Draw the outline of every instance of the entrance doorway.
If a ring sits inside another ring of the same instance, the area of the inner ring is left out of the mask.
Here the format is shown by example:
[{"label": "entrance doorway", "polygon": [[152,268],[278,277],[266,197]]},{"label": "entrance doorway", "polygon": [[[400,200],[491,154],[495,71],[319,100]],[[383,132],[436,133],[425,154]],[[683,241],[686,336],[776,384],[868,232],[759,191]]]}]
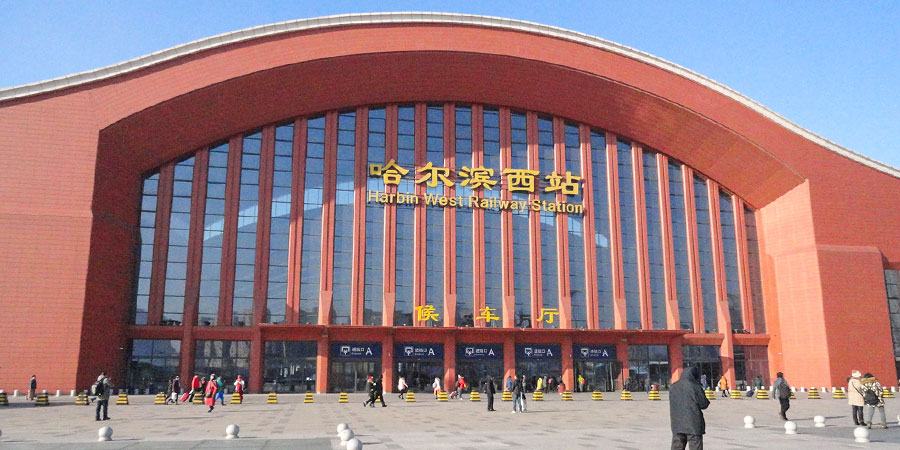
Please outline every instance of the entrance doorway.
[{"label": "entrance doorway", "polygon": [[380,362],[374,361],[332,361],[330,364],[328,378],[328,392],[364,392],[366,389],[366,381],[369,376],[376,378],[381,375],[381,366]]},{"label": "entrance doorway", "polygon": [[400,376],[405,377],[409,390],[415,392],[432,392],[431,388],[434,378],[438,377],[443,380],[444,370],[442,361],[401,361],[396,363],[396,370],[394,376],[394,386],[396,386]]},{"label": "entrance doorway", "polygon": [[462,375],[471,389],[480,390],[484,383],[488,381],[489,377],[493,377],[496,390],[500,390],[503,385],[504,368],[502,359],[484,359],[482,360],[472,360],[460,361],[457,365],[457,374]]},{"label": "entrance doorway", "polygon": [[585,381],[585,392],[599,391],[604,392],[613,392],[618,390],[618,377],[621,372],[622,363],[618,361],[586,361],[574,360],[575,380],[580,375],[584,377]]}]

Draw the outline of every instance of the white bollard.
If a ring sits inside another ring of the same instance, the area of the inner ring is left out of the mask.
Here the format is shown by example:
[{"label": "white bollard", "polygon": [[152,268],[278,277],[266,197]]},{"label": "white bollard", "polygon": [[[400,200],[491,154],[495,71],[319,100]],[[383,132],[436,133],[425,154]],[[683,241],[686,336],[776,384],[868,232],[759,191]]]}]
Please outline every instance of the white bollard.
[{"label": "white bollard", "polygon": [[239,438],[240,427],[234,424],[231,424],[226,427],[226,439],[234,439]]},{"label": "white bollard", "polygon": [[98,441],[101,442],[107,441],[111,441],[113,439],[111,439],[113,432],[112,428],[107,426],[108,427],[103,427],[99,429],[98,434]]},{"label": "white bollard", "polygon": [[362,450],[363,446],[361,442],[358,438],[354,438],[347,442],[347,450]]},{"label": "white bollard", "polygon": [[785,434],[792,435],[797,434],[797,424],[792,421],[786,421],[784,425],[785,430]]},{"label": "white bollard", "polygon": [[900,415],[897,416],[898,425],[900,425]]},{"label": "white bollard", "polygon": [[352,439],[354,438],[354,434],[352,430],[348,428],[348,429],[343,430],[340,435],[341,443],[342,446],[347,446],[347,442]]},{"label": "white bollard", "polygon": [[17,397],[19,393],[19,392],[17,389],[13,391],[13,397]]},{"label": "white bollard", "polygon": [[56,397],[60,397],[61,392],[60,390],[56,390],[56,394],[55,395]]},{"label": "white bollard", "polygon": [[349,425],[345,423],[341,423],[337,425],[337,436],[340,437],[342,431],[346,429],[349,429]]},{"label": "white bollard", "polygon": [[825,427],[825,417],[820,415],[818,415],[814,417],[815,427]]},{"label": "white bollard", "polygon": [[74,397],[76,394],[76,390],[71,390],[70,393],[70,397]]},{"label": "white bollard", "polygon": [[751,429],[755,428],[755,418],[752,416],[750,416],[749,415],[744,417],[743,422],[744,420],[744,428]]},{"label": "white bollard", "polygon": [[866,427],[861,426],[854,428],[854,435],[856,443],[870,443],[869,436],[869,431]]}]

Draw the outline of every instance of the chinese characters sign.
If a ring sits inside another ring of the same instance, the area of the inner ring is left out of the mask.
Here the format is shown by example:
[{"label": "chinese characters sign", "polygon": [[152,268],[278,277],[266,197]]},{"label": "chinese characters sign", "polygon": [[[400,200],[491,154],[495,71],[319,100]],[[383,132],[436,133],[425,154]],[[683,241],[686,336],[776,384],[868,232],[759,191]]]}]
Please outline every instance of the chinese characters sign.
[{"label": "chinese characters sign", "polygon": [[516,354],[517,358],[534,360],[537,359],[560,359],[560,346],[555,344],[524,344],[522,345],[516,345]]},{"label": "chinese characters sign", "polygon": [[[432,305],[415,306],[415,313],[416,321],[429,321],[440,322],[440,313],[437,313],[435,307]],[[492,322],[501,320],[500,316],[495,315],[496,309],[494,308],[486,307],[479,310],[480,314],[475,319],[476,323],[478,321],[484,322],[486,326]]]},{"label": "chinese characters sign", "polygon": [[[563,174],[553,172],[542,177],[538,171],[525,169],[506,169],[496,176],[493,168],[463,166],[458,172],[455,181],[451,180],[451,169],[446,167],[436,167],[429,161],[425,166],[417,169],[411,179],[416,184],[423,184],[432,188],[442,186],[451,187],[457,184],[467,187],[474,191],[493,191],[499,189],[498,178],[505,177],[509,192],[536,193],[539,179],[547,180],[542,193],[561,193],[567,196],[580,196],[582,178],[567,171]],[[371,203],[394,204],[410,204],[417,205],[423,198],[426,205],[446,207],[465,207],[478,209],[529,210],[576,214],[583,214],[583,204],[540,200],[503,200],[496,198],[482,198],[476,195],[451,197],[435,194],[426,194],[422,197],[407,193],[388,193],[370,189],[367,193],[367,201]],[[386,186],[397,186],[412,169],[403,168],[392,159],[385,164],[369,164],[369,176],[383,179]]]},{"label": "chinese characters sign", "polygon": [[332,344],[331,349],[331,356],[335,358],[381,358],[381,343],[375,342],[337,342]]}]

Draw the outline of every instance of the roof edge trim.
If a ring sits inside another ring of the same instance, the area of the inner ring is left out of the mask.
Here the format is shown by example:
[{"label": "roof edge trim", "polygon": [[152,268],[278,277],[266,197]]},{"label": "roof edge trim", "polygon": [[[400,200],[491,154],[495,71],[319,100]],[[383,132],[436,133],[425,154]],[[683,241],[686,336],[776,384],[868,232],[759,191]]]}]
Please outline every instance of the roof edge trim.
[{"label": "roof edge trim", "polygon": [[538,23],[490,16],[453,13],[425,12],[385,12],[380,13],[345,14],[287,21],[253,27],[212,36],[104,67],[38,82],[0,89],[0,102],[37,95],[106,79],[145,68],[184,56],[236,43],[279,34],[301,31],[353,25],[423,23],[451,24],[504,29],[542,35],[570,41],[612,52],[659,68],[688,79],[728,97],[753,110],[779,125],[829,150],[869,167],[900,179],[900,169],[878,161],[841,146],[801,127],[771,110],[734,90],[700,74],[658,57],[617,43],[583,33]]}]

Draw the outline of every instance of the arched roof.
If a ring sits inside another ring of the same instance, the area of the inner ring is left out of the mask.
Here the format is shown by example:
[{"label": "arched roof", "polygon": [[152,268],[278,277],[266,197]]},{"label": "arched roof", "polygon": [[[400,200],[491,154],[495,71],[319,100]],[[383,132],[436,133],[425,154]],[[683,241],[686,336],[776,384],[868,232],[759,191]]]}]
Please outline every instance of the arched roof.
[{"label": "arched roof", "polygon": [[346,14],[288,21],[248,28],[197,40],[109,66],[57,78],[4,89],[0,89],[0,102],[37,95],[108,79],[207,50],[265,37],[294,32],[357,25],[431,23],[477,26],[512,30],[557,38],[582,44],[618,54],[662,69],[692,81],[740,103],[779,125],[825,148],[860,163],[896,177],[900,177],[900,170],[840,146],[799,126],[734,90],[694,72],[658,57],[620,44],[582,33],[532,22],[487,16],[452,13],[418,12],[391,12],[383,13]]}]

